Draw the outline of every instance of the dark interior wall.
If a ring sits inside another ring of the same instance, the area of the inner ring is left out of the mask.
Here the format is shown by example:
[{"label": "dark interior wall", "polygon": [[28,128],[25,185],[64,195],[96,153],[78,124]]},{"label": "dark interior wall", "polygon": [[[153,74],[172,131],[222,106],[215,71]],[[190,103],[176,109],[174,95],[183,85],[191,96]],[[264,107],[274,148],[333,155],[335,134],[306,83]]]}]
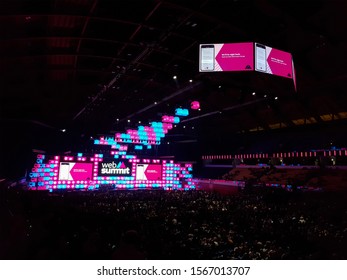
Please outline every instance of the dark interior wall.
[{"label": "dark interior wall", "polygon": [[1,134],[0,141],[0,176],[8,178],[18,178],[25,175],[26,170],[30,170],[35,159],[33,149],[45,151],[47,153],[60,153],[77,146],[75,139],[71,135],[62,133],[59,129],[52,128],[43,126],[43,125],[29,121],[8,120],[6,121],[2,120],[0,123]]},{"label": "dark interior wall", "polygon": [[202,143],[200,143],[201,153],[206,155],[210,154],[247,153],[251,153],[262,152],[267,153],[285,151],[301,151],[315,149],[327,149],[333,147],[347,147],[347,135],[345,132],[347,128],[346,122],[332,123],[331,122],[318,125],[309,125],[287,129],[264,131],[248,133],[224,135],[223,136],[217,135],[210,137],[206,137],[206,140]]}]

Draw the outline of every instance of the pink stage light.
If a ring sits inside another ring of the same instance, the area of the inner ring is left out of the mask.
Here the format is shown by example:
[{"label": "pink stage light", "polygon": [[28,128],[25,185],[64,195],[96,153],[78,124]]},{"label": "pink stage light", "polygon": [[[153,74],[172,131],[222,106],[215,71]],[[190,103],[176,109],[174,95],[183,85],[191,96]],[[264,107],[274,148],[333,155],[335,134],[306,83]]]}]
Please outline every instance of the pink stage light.
[{"label": "pink stage light", "polygon": [[191,102],[191,109],[196,110],[198,110],[200,107],[200,103],[198,101],[195,101]]}]

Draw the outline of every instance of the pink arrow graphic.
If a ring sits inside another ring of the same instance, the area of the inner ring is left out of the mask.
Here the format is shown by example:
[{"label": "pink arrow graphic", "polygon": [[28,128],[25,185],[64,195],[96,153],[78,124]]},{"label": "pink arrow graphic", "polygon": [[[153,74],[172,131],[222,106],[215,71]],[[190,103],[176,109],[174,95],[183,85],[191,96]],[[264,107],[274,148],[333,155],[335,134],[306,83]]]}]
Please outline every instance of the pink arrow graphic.
[{"label": "pink arrow graphic", "polygon": [[267,58],[267,61],[273,75],[276,75],[292,79],[292,58],[290,53],[282,51],[275,49],[272,48]]},{"label": "pink arrow graphic", "polygon": [[70,171],[70,174],[74,181],[75,180],[91,180],[92,178],[92,164],[88,163],[75,163],[73,167]]},{"label": "pink arrow graphic", "polygon": [[248,71],[253,70],[254,66],[253,57],[253,43],[235,43],[231,44],[224,44],[216,56],[216,60],[223,71]]}]

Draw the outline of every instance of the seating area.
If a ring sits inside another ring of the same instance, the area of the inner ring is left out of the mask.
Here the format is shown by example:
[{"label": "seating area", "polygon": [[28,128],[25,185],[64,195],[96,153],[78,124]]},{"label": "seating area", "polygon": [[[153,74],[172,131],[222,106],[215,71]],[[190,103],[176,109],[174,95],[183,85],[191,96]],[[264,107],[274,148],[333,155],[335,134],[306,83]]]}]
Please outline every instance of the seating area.
[{"label": "seating area", "polygon": [[345,189],[345,183],[347,179],[347,170],[337,169],[326,169],[328,170],[323,170],[316,176],[309,179],[306,184],[311,187],[319,186],[323,186],[326,190],[335,191],[344,191]]},{"label": "seating area", "polygon": [[305,183],[307,177],[312,171],[309,169],[272,169],[259,178],[260,182],[267,183],[289,184],[301,185]]},{"label": "seating area", "polygon": [[222,179],[226,180],[239,181],[245,181],[251,179],[256,179],[257,177],[257,175],[255,169],[249,168],[234,168],[224,175],[223,174]]},{"label": "seating area", "polygon": [[5,203],[0,203],[0,218],[3,222],[0,228],[0,259],[56,260],[61,259],[106,260],[104,259],[125,260],[133,259],[166,260],[188,259],[262,260],[346,259],[347,233],[347,213],[345,209],[347,194],[314,192],[287,192],[283,189],[257,187],[246,189],[229,195],[211,191],[170,191],[156,190],[88,192],[38,192],[9,188],[7,184],[0,182],[0,188]]},{"label": "seating area", "polygon": [[271,168],[234,168],[221,177],[225,180],[253,182],[264,184],[276,184],[283,185],[302,186],[310,188],[322,188],[326,190],[343,190],[344,183],[347,179],[347,170],[343,169],[328,169],[306,168],[304,167],[295,169],[293,168],[278,168],[275,167]]}]

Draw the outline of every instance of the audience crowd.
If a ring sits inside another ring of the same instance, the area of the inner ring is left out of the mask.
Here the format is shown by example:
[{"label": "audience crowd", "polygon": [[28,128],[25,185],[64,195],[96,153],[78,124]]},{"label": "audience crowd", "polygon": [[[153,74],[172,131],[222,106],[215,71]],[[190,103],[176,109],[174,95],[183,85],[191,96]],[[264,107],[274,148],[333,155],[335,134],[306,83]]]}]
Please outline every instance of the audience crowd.
[{"label": "audience crowd", "polygon": [[89,192],[42,192],[15,190],[3,190],[1,200],[0,259],[234,259],[238,260],[265,259],[347,259],[347,219],[346,196],[332,193],[302,193],[262,187],[248,187],[232,195],[223,195],[217,192],[193,191],[171,191],[153,190]]}]

